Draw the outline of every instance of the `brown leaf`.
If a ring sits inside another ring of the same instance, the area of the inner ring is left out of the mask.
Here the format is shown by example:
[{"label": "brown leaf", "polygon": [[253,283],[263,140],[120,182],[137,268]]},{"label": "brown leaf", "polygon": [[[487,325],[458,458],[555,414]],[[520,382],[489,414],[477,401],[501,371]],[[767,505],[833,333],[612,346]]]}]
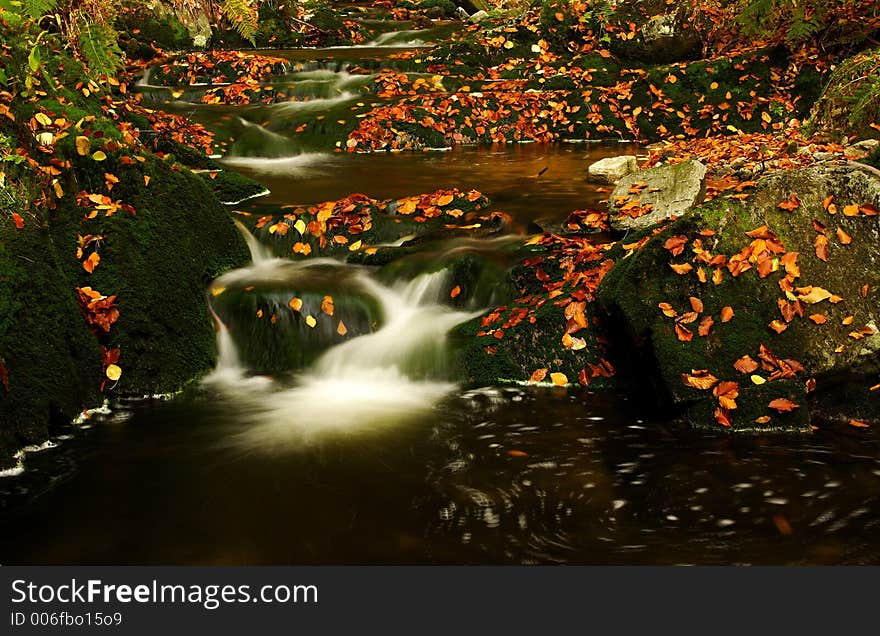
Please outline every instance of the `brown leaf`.
[{"label": "brown leaf", "polygon": [[699,298],[693,297],[689,297],[689,301],[692,308],[694,312],[699,313],[697,314],[704,312],[704,307],[702,302]]},{"label": "brown leaf", "polygon": [[682,382],[687,386],[700,390],[709,390],[718,383],[718,379],[706,370],[692,370],[691,374],[681,374]]},{"label": "brown leaf", "polygon": [[852,243],[852,237],[839,227],[837,227],[836,231],[837,237],[840,243],[844,245],[848,245]]},{"label": "brown leaf", "polygon": [[775,410],[779,412],[790,412],[800,407],[799,405],[786,398],[777,398],[769,403],[768,407]]},{"label": "brown leaf", "polygon": [[546,376],[548,372],[548,368],[539,368],[532,373],[529,380],[531,382],[537,383],[543,381]]},{"label": "brown leaf", "polygon": [[759,368],[759,364],[748,355],[746,355],[736,361],[733,366],[739,371],[744,374],[748,374],[752,373]]},{"label": "brown leaf", "polygon": [[729,306],[724,306],[721,311],[721,318],[723,323],[729,322],[734,316],[734,310]]}]

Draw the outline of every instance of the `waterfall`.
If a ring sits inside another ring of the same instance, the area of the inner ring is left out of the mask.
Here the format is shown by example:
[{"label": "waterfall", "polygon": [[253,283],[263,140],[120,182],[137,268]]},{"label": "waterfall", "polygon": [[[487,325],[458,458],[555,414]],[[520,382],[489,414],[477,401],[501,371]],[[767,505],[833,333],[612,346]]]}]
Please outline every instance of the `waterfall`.
[{"label": "waterfall", "polygon": [[273,255],[267,247],[259,242],[253,234],[239,220],[233,220],[236,226],[243,236],[250,252],[252,263],[257,265],[273,258]]},{"label": "waterfall", "polygon": [[[383,325],[372,333],[351,338],[327,350],[310,366],[292,380],[247,377],[240,364],[235,342],[224,327],[218,328],[219,365],[206,382],[241,412],[240,420],[250,425],[245,432],[235,435],[231,443],[246,449],[268,451],[311,442],[329,433],[349,435],[413,421],[426,413],[455,386],[444,378],[445,342],[447,331],[477,314],[453,310],[439,303],[448,283],[448,271],[423,274],[408,282],[384,287],[362,270],[336,264],[357,282],[361,290],[377,300],[386,319]],[[297,268],[302,277],[309,264],[293,264],[283,259],[273,260],[225,275],[220,281],[236,280],[240,284],[247,273],[253,282],[270,279],[269,270],[277,270],[276,277],[286,275],[281,271]]]}]

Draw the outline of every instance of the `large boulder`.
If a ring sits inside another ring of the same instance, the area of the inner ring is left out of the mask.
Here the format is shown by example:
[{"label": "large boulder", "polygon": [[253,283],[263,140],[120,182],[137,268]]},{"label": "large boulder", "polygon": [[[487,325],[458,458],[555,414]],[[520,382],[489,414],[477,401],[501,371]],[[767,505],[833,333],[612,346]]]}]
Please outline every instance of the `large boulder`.
[{"label": "large boulder", "polygon": [[590,181],[601,184],[612,185],[616,184],[624,177],[638,171],[638,165],[636,156],[632,155],[621,155],[623,156],[610,157],[599,160],[591,164],[588,169],[588,177]]},{"label": "large boulder", "polygon": [[[690,408],[694,425],[709,428],[810,430],[809,406],[821,416],[824,404],[834,403],[834,419],[875,420],[880,412],[880,394],[868,389],[877,383],[880,370],[880,229],[880,172],[866,166],[849,162],[774,173],[762,179],[748,201],[715,200],[663,228],[646,231],[640,242],[634,235],[631,256],[618,260],[599,288],[598,301],[619,331],[616,335],[624,358],[664,402]],[[843,386],[853,398],[844,406],[836,398]]]},{"label": "large boulder", "polygon": [[677,164],[660,166],[624,177],[613,191],[610,203],[610,216],[612,228],[623,231],[648,227],[669,218],[681,216],[702,202],[705,197],[705,187],[706,167],[697,160],[690,160]]}]

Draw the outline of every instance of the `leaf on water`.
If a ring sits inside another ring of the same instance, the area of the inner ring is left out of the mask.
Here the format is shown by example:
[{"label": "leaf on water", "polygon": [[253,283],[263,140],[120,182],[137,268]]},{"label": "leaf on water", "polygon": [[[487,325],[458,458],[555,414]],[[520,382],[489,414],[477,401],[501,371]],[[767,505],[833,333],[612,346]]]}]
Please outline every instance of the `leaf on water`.
[{"label": "leaf on water", "polygon": [[849,425],[858,428],[865,428],[869,427],[869,424],[865,422],[858,420],[852,419],[848,421]]},{"label": "leaf on water", "polygon": [[110,364],[107,368],[105,373],[107,378],[114,382],[119,380],[122,374],[122,369],[115,364]]},{"label": "leaf on water", "polygon": [[460,286],[456,285],[450,292],[450,298],[454,299],[455,298],[459,296],[461,292],[461,290]]},{"label": "leaf on water", "polygon": [[322,299],[321,310],[322,312],[329,316],[333,316],[334,312],[334,302],[332,296],[327,295]]},{"label": "leaf on water", "polygon": [[297,312],[301,311],[303,304],[302,300],[297,297],[293,297],[288,303],[291,309]]},{"label": "leaf on water", "polygon": [[347,328],[342,320],[340,320],[336,330],[338,335],[343,336],[345,336],[348,332]]},{"label": "leaf on water", "polygon": [[311,328],[315,327],[317,323],[316,319],[311,315],[307,315],[305,319],[306,324]]}]

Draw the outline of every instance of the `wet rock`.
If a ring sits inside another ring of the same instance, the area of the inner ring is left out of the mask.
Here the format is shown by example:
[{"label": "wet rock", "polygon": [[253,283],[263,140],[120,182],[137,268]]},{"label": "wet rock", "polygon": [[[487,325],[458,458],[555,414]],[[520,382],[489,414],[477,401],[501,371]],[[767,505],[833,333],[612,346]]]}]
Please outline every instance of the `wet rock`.
[{"label": "wet rock", "polygon": [[[855,163],[833,163],[766,175],[748,201],[713,200],[656,233],[645,231],[643,245],[626,258],[619,258],[600,286],[597,300],[616,329],[615,339],[629,368],[653,389],[661,402],[688,408],[694,426],[722,430],[715,416],[722,403],[714,392],[722,381],[737,383],[736,407],[720,414],[737,430],[809,430],[809,409],[816,409],[842,385],[851,387],[873,405],[851,415],[880,409],[880,396],[870,391],[880,372],[880,216],[872,215],[880,205],[880,171]],[[773,409],[769,403],[782,399],[797,405],[790,410]],[[808,398],[805,386],[814,390]]]},{"label": "wet rock", "polygon": [[651,226],[671,217],[680,217],[702,202],[705,196],[706,167],[695,159],[676,164],[660,166],[624,177],[619,183],[612,194],[610,205],[611,224],[614,229],[624,231]]},{"label": "wet rock", "polygon": [[637,158],[633,155],[622,155],[624,156],[611,157],[605,158],[595,162],[588,167],[588,174],[589,180],[596,183],[612,185],[617,183],[621,179],[630,174],[638,171],[638,167]]},{"label": "wet rock", "polygon": [[478,23],[484,21],[489,17],[487,12],[483,10],[480,10],[470,16],[469,20],[474,23]]},{"label": "wet rock", "polygon": [[859,160],[868,158],[880,148],[880,140],[874,139],[866,139],[852,144],[846,148],[844,153],[847,157]]}]

